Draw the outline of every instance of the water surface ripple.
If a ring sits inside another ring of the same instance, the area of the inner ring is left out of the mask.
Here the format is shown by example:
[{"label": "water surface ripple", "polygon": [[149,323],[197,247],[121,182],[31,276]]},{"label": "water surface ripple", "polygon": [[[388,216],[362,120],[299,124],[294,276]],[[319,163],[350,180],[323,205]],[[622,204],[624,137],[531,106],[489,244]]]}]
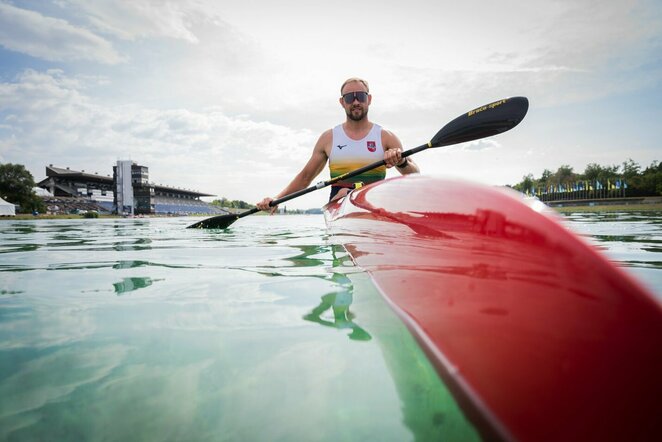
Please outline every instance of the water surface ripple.
[{"label": "water surface ripple", "polygon": [[187,230],[192,218],[0,221],[0,440],[441,440],[476,440],[477,434],[408,332],[383,301],[365,274],[354,266],[344,250],[328,241],[322,216],[254,217],[241,220],[226,231]]},{"label": "water surface ripple", "polygon": [[662,211],[644,211],[640,212],[581,212],[564,215],[565,220],[570,229],[584,237],[604,253],[611,260],[631,273],[660,299],[662,299]]},{"label": "water surface ripple", "polygon": [[[367,276],[354,266],[344,250],[328,239],[322,216],[256,217],[242,219],[225,231],[187,230],[192,218],[1,221],[0,230],[0,440],[447,440],[474,440],[479,437],[412,338],[377,293]],[[660,296],[662,289],[662,212],[642,213],[577,213],[564,216],[566,226],[582,235]]]}]

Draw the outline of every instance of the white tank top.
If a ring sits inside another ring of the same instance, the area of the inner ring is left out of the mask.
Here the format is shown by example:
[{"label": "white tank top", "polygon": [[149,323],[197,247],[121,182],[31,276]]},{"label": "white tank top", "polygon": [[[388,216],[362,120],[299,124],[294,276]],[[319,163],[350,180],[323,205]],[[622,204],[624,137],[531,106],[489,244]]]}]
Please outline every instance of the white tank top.
[{"label": "white tank top", "polygon": [[[330,175],[332,179],[345,173],[350,172],[366,165],[383,160],[384,156],[384,150],[381,139],[381,126],[374,124],[368,134],[362,140],[354,140],[347,136],[341,124],[333,128],[332,133],[333,135],[331,152],[329,158],[329,163]],[[350,187],[357,182],[361,182],[367,184],[384,179],[386,175],[386,166],[381,166],[377,168],[346,180],[342,180],[334,184],[334,186],[346,187]]]}]

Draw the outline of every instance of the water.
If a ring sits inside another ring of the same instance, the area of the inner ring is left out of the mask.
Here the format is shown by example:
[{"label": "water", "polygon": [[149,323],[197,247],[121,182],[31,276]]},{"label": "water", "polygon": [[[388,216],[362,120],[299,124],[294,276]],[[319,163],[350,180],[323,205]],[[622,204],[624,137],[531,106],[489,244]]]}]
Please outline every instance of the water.
[{"label": "water", "polygon": [[608,258],[623,267],[654,294],[658,299],[662,300],[662,211],[645,211],[643,212],[600,212],[572,213],[564,216],[569,228],[583,236],[605,253]]},{"label": "water", "polygon": [[322,216],[254,217],[238,221],[228,233],[183,229],[192,219],[2,221],[0,230],[0,440],[430,440],[474,440],[478,436],[403,325],[385,305],[365,274],[353,266],[343,249],[328,242]]},{"label": "water", "polygon": [[[406,329],[385,304],[365,274],[354,266],[346,253],[327,236],[322,216],[254,217],[243,218],[225,232],[184,229],[192,219],[109,219],[0,222],[0,440],[395,440],[473,440],[479,437]],[[567,227],[585,235],[651,289],[662,294],[662,213],[596,214],[568,214]]]}]

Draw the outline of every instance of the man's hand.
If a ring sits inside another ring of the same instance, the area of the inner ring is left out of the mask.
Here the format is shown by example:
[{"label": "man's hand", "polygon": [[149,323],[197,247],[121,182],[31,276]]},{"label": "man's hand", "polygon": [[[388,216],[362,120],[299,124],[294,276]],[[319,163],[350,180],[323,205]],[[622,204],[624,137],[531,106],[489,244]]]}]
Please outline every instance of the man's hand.
[{"label": "man's hand", "polygon": [[396,148],[385,150],[384,155],[384,159],[387,168],[393,167],[402,162],[402,149]]},{"label": "man's hand", "polygon": [[263,211],[269,211],[272,215],[277,210],[278,206],[272,206],[268,205],[274,200],[270,197],[266,197],[261,201],[256,204],[257,208]]}]

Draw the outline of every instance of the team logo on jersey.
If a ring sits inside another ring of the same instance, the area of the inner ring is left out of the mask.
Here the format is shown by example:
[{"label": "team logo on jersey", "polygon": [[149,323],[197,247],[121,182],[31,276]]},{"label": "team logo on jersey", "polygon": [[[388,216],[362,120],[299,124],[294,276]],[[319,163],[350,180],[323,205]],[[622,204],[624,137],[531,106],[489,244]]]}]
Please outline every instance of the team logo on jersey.
[{"label": "team logo on jersey", "polygon": [[367,141],[367,149],[371,152],[375,152],[376,150],[376,142],[374,141]]}]

